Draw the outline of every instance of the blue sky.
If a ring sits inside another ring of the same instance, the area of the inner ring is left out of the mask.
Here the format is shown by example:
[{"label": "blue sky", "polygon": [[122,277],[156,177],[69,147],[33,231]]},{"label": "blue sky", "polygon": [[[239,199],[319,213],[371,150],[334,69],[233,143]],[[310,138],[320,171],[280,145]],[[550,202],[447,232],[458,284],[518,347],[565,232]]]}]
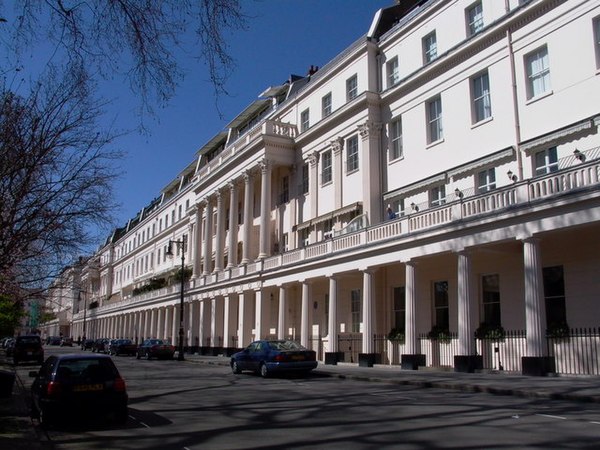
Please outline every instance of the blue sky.
[{"label": "blue sky", "polygon": [[[374,14],[378,9],[393,5],[393,0],[241,0],[245,12],[250,16],[247,29],[232,33],[228,40],[231,54],[237,63],[227,85],[230,96],[218,99],[223,118],[219,117],[215,104],[212,87],[207,80],[206,66],[190,57],[181,56],[180,61],[186,72],[186,77],[167,106],[163,108],[155,107],[156,119],[146,123],[150,130],[150,135],[131,134],[120,139],[116,143],[127,153],[121,167],[123,175],[116,185],[117,200],[123,206],[116,214],[119,226],[123,225],[148,203],[195,158],[196,151],[221,130],[268,86],[282,83],[292,74],[305,75],[311,65],[322,66],[368,31]],[[108,114],[117,119],[116,125],[121,128],[135,127],[140,122],[135,110],[136,102],[126,88],[116,80],[103,84],[108,96],[116,97]]]}]

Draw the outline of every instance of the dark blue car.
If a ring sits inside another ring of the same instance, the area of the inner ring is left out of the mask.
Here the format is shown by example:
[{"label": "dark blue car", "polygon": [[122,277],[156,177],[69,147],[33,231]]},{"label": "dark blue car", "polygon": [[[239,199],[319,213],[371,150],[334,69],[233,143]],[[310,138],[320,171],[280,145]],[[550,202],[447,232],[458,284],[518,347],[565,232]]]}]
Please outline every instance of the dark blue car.
[{"label": "dark blue car", "polygon": [[298,372],[307,373],[316,368],[318,364],[316,358],[316,352],[307,349],[296,342],[288,340],[259,340],[253,342],[243,350],[231,356],[231,368],[233,373],[238,374],[245,370],[259,373],[261,376],[266,377],[274,373],[289,372]]}]

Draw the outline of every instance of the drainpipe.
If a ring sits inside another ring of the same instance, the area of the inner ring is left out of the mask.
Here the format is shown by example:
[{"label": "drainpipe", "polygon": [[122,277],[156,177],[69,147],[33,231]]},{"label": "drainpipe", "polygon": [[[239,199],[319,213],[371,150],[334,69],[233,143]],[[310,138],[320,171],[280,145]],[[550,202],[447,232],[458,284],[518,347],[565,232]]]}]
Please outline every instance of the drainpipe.
[{"label": "drainpipe", "polygon": [[511,74],[512,94],[515,130],[515,146],[517,155],[517,171],[519,180],[523,180],[523,165],[522,156],[520,148],[521,136],[521,130],[518,103],[515,64],[515,60],[512,39],[512,35],[510,29],[507,29],[506,33],[509,56],[510,68]]}]

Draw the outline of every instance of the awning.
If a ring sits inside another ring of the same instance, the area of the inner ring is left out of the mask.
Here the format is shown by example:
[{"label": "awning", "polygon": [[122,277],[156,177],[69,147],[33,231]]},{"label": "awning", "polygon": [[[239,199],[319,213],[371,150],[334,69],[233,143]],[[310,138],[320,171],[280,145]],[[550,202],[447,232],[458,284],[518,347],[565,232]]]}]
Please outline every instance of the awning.
[{"label": "awning", "polygon": [[596,134],[598,130],[598,123],[600,116],[587,119],[556,131],[528,141],[520,145],[520,150],[528,154],[541,147],[549,147],[571,141],[590,134]]},{"label": "awning", "polygon": [[358,202],[342,207],[334,211],[324,214],[312,219],[306,221],[299,224],[295,227],[296,231],[300,231],[302,230],[321,223],[326,221],[330,219],[336,218],[348,213],[356,211],[360,211],[362,208],[362,202]]},{"label": "awning", "polygon": [[434,176],[406,186],[387,193],[383,197],[385,201],[400,196],[405,196],[413,192],[420,191],[425,189],[430,186],[436,185],[446,181],[447,177],[445,172]]},{"label": "awning", "polygon": [[512,146],[508,148],[471,162],[467,164],[452,169],[447,172],[447,176],[450,178],[459,178],[471,175],[474,172],[487,166],[496,165],[500,164],[504,162],[509,162],[515,160],[515,151]]}]

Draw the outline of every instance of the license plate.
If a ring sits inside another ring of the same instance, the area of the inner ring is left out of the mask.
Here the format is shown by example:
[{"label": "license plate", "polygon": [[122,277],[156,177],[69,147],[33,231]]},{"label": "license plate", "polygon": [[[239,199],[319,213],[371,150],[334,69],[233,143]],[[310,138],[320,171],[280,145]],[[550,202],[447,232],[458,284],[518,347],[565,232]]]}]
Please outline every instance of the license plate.
[{"label": "license plate", "polygon": [[28,356],[32,356],[33,354],[33,352],[32,351],[28,351],[27,354]]},{"label": "license plate", "polygon": [[293,355],[291,359],[294,360],[303,360],[306,358],[302,355]]},{"label": "license plate", "polygon": [[103,384],[86,384],[82,385],[77,385],[73,386],[73,391],[78,392],[100,391],[104,388]]}]

